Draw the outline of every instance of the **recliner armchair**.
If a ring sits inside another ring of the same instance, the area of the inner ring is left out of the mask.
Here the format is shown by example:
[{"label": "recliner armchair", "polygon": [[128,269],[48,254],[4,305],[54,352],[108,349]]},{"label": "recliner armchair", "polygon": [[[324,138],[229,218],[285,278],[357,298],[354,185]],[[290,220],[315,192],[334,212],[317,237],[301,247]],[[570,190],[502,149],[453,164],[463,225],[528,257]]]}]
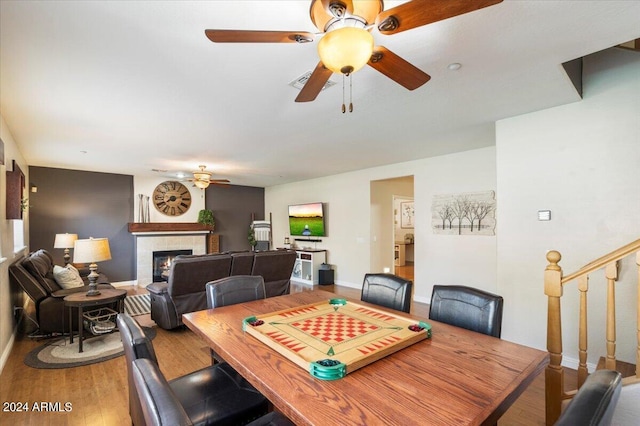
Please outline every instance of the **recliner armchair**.
[{"label": "recliner armchair", "polygon": [[146,287],[150,294],[151,310],[151,319],[155,321],[157,325],[164,329],[173,329],[182,325],[182,314],[206,309],[205,283],[229,276],[231,265],[231,256],[227,254],[210,254],[208,255],[186,255],[176,256],[171,265],[168,282],[154,282]]},{"label": "recliner armchair", "polygon": [[279,250],[275,251],[267,251],[255,253],[251,275],[259,275],[263,277],[265,285],[266,298],[288,294],[290,291],[290,279],[297,256],[295,251],[291,250]]},{"label": "recliner armchair", "polygon": [[292,250],[279,250],[263,252],[251,252],[198,255],[184,255],[178,256],[173,260],[169,274],[168,282],[154,282],[146,287],[150,294],[151,304],[151,317],[160,328],[167,329],[172,329],[182,325],[181,314],[206,309],[206,299],[205,286],[207,282],[213,281],[238,274],[259,276],[263,277],[266,297],[270,297],[288,294],[290,289],[290,279],[296,257],[296,252]]},{"label": "recliner armchair", "polygon": [[[64,297],[70,294],[88,292],[88,281],[86,276],[82,277],[86,286],[63,289],[59,286],[53,277],[54,262],[52,255],[43,248],[13,262],[8,268],[10,281],[18,285],[31,298],[35,305],[36,319],[40,333],[62,333],[69,332],[70,328],[68,322],[69,316],[64,304]],[[104,274],[99,274],[98,281],[98,289],[114,288],[108,283],[108,279]],[[77,330],[77,313],[72,315],[73,328]],[[105,306],[116,306],[110,304]],[[76,312],[78,308],[73,308]]]}]

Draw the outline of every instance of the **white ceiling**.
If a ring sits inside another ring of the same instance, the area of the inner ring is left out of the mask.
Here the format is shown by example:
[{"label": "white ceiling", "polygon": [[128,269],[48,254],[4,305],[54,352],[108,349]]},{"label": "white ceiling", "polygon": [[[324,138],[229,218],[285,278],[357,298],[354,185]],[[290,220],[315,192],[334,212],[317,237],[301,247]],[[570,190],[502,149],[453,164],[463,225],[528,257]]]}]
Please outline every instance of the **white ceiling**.
[{"label": "white ceiling", "polygon": [[[384,46],[431,75],[432,79],[419,89],[410,92],[368,66],[353,75],[354,113],[341,114],[342,77],[336,74],[331,78],[338,83],[309,103],[294,103],[298,91],[287,84],[318,64],[317,42],[305,44],[213,44],[203,34],[207,28],[317,31],[309,19],[309,1],[0,1],[0,111],[29,165],[151,176],[153,169],[169,170],[162,177],[206,164],[216,178],[228,178],[236,185],[266,186],[493,145],[495,120],[580,100],[562,69],[561,63],[640,37],[640,1],[576,1],[510,0],[482,10],[386,37],[374,30],[376,44]],[[453,61],[463,64],[458,72],[446,69]],[[386,10],[404,2],[386,1]]]}]

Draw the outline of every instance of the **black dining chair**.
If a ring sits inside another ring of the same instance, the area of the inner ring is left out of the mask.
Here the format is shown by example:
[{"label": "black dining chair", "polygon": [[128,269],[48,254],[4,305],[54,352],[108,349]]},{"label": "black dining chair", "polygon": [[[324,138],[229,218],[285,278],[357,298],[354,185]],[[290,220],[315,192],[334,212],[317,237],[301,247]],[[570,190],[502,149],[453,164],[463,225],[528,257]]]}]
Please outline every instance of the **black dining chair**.
[{"label": "black dining chair", "polygon": [[[236,275],[223,278],[207,283],[205,287],[207,302],[207,306],[209,309],[256,300],[265,299],[266,294],[263,276],[240,275]],[[221,356],[211,349],[212,364],[224,361]]]},{"label": "black dining chair", "polygon": [[622,386],[622,376],[619,372],[610,370],[597,370],[589,375],[583,384],[566,407],[555,424],[555,426],[573,426],[578,425],[605,426],[611,424],[620,395]]},{"label": "black dining chair", "polygon": [[236,304],[265,298],[265,290],[264,281],[262,276],[241,275],[235,275],[208,282],[205,287],[207,300],[207,307],[210,309],[218,307]]},{"label": "black dining chair", "polygon": [[[188,426],[196,424],[205,424],[210,425],[219,423],[207,422],[194,422],[183,405],[183,398],[177,397],[176,392],[161,372],[157,364],[149,359],[141,358],[134,361],[132,365],[132,371],[135,390],[141,403],[143,416],[147,426]],[[275,410],[248,423],[225,422],[221,423],[226,425],[237,424],[247,424],[247,426],[291,426],[295,425],[285,416]]]},{"label": "black dining chair", "polygon": [[488,292],[467,286],[453,285],[434,285],[430,305],[429,318],[438,321],[499,338],[501,334],[503,303],[503,297]]},{"label": "black dining chair", "polygon": [[393,274],[377,273],[369,273],[365,274],[361,296],[361,300],[381,306],[408,313],[410,312],[412,291],[412,281],[404,279]]},{"label": "black dining chair", "polygon": [[[185,424],[245,424],[268,413],[268,401],[227,363],[220,363],[179,377],[168,382],[169,386],[191,423]],[[182,423],[165,422],[161,417],[153,417],[154,421],[150,423],[144,410],[145,404],[138,396],[134,381],[134,361],[141,359],[148,360],[157,367],[157,359],[152,343],[137,322],[125,312],[117,315],[118,328],[120,332],[125,355],[129,386],[129,411],[134,426],[153,424],[177,425]],[[171,413],[172,417],[179,413]]]}]

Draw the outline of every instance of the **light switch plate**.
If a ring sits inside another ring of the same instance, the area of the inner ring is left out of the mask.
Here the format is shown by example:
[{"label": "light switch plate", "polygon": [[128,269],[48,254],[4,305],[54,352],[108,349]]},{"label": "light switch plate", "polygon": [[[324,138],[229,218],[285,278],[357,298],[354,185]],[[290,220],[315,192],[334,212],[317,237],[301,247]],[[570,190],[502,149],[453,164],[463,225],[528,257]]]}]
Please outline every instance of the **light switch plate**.
[{"label": "light switch plate", "polygon": [[541,221],[550,221],[551,219],[551,211],[549,210],[539,210],[538,213],[538,220]]}]

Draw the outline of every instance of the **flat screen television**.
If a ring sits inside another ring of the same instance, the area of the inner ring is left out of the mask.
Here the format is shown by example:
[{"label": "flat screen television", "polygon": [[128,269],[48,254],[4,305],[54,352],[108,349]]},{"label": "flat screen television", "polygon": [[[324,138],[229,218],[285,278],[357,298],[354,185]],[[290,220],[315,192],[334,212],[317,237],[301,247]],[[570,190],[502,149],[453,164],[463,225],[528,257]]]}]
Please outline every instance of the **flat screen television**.
[{"label": "flat screen television", "polygon": [[323,203],[318,202],[316,203],[311,203],[292,205],[288,206],[289,219],[290,235],[295,236],[315,237],[326,236],[324,216],[324,208]]}]

